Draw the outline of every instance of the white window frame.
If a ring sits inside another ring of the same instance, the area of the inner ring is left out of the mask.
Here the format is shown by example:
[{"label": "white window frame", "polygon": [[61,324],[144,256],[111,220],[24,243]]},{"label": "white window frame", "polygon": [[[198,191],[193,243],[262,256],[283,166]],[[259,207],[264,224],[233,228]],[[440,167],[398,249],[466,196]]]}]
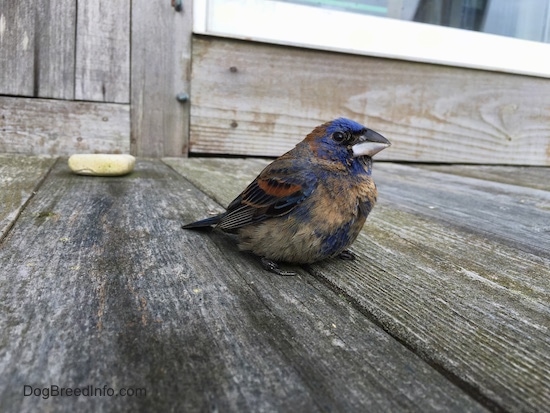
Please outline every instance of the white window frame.
[{"label": "white window frame", "polygon": [[550,44],[421,23],[372,16],[272,0],[194,0],[194,33],[210,35],[364,55],[503,72],[550,78]]}]

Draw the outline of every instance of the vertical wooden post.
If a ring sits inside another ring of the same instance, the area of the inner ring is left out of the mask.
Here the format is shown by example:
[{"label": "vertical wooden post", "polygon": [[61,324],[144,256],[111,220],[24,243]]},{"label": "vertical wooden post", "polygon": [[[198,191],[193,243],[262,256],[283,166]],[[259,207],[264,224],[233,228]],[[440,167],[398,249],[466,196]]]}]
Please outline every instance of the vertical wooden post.
[{"label": "vertical wooden post", "polygon": [[133,0],[132,5],[131,48],[131,152],[136,155],[153,157],[172,156],[186,156],[188,151],[189,127],[189,102],[180,102],[175,97],[180,93],[189,93],[192,16],[192,0],[185,0],[181,11],[176,11],[170,0]]}]

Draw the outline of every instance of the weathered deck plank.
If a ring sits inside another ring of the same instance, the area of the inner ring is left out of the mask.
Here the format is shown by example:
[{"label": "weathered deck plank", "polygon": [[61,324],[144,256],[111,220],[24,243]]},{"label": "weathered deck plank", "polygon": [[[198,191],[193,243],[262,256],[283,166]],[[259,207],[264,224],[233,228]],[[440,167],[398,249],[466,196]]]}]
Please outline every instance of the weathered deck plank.
[{"label": "weathered deck plank", "polygon": [[550,167],[520,166],[512,168],[505,166],[467,165],[445,165],[419,164],[418,167],[435,171],[451,173],[457,175],[493,181],[503,183],[545,190],[550,190]]},{"label": "weathered deck plank", "polygon": [[[105,411],[141,409],[159,411],[484,411],[483,407],[376,325],[322,282],[301,270],[298,277],[275,277],[261,270],[255,258],[238,253],[231,238],[215,233],[207,234],[180,230],[182,220],[220,207],[161,162],[139,161],[133,174],[120,178],[81,177],[70,174],[64,162],[58,162],[0,245],[0,320],[2,335],[0,350],[0,394],[3,411]],[[97,386],[147,388],[146,398],[114,397],[22,397],[24,384],[41,388],[53,385],[69,387]]]},{"label": "weathered deck plank", "polygon": [[0,241],[1,241],[19,214],[24,205],[26,204],[50,169],[55,162],[56,158],[42,157],[30,157],[19,155],[8,155],[0,154]]},{"label": "weathered deck plank", "polygon": [[[383,197],[400,209],[413,212],[479,233],[483,234],[524,251],[550,258],[550,191],[455,175],[430,171],[409,166],[389,163],[380,165],[376,172],[377,181],[381,189],[386,188]],[[514,168],[509,168],[509,175],[514,175]]]},{"label": "weathered deck plank", "polygon": [[[550,192],[426,170],[409,166],[378,163],[375,167],[375,177],[379,187],[379,202],[354,248],[360,259],[352,263],[344,263],[334,260],[311,266],[310,270],[356,302],[363,311],[378,322],[390,333],[459,380],[474,393],[494,403],[493,407],[515,411],[544,411],[550,402],[550,261],[548,254],[550,211],[549,206]],[[230,171],[239,165],[236,160],[191,159],[186,162],[165,160],[225,206],[261,170],[262,164],[250,172],[235,174]],[[217,179],[204,181],[208,169],[218,169],[210,174]],[[507,173],[514,174],[514,168],[508,168]]]}]

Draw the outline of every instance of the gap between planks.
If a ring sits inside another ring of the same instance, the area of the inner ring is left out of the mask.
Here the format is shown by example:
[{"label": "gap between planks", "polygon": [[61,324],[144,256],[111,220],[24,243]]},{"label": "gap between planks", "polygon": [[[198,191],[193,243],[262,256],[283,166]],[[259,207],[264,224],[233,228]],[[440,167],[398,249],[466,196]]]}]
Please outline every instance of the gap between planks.
[{"label": "gap between planks", "polygon": [[[8,235],[24,210],[40,188],[58,162],[59,158],[51,158],[51,163],[46,167],[44,171],[40,169],[36,172],[40,175],[31,177],[30,180],[22,183],[26,188],[15,188],[19,186],[21,177],[18,176],[11,182],[6,183],[3,192],[9,194],[10,190],[20,190],[21,195],[24,199],[16,206],[10,206],[2,212],[8,216],[0,217],[0,224],[2,224],[0,228],[0,247]],[[10,155],[10,160],[27,159],[32,160],[36,158],[23,155]],[[0,153],[0,159],[7,156]],[[36,185],[31,183],[37,178]],[[12,175],[4,171],[4,175]],[[7,221],[3,225],[2,221]],[[36,167],[41,169],[41,166]],[[2,205],[3,209],[6,206]],[[0,201],[2,201],[1,196]]]}]

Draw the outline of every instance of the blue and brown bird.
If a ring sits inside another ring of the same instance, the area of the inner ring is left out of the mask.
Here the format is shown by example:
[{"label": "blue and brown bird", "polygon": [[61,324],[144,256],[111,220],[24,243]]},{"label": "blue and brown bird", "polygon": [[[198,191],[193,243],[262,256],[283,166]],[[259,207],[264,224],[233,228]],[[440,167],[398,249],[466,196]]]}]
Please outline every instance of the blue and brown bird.
[{"label": "blue and brown bird", "polygon": [[350,260],[356,257],[347,249],[356,239],[377,199],[377,189],[371,175],[372,165],[372,156],[389,146],[390,142],[378,133],[346,118],[338,118],[317,127],[291,150],[269,164],[238,197],[231,202],[224,213],[182,226],[185,230],[214,226],[224,231],[238,234],[239,250],[251,252],[260,257],[264,268],[280,275],[295,275],[280,268],[278,262],[305,264],[337,256]]}]

